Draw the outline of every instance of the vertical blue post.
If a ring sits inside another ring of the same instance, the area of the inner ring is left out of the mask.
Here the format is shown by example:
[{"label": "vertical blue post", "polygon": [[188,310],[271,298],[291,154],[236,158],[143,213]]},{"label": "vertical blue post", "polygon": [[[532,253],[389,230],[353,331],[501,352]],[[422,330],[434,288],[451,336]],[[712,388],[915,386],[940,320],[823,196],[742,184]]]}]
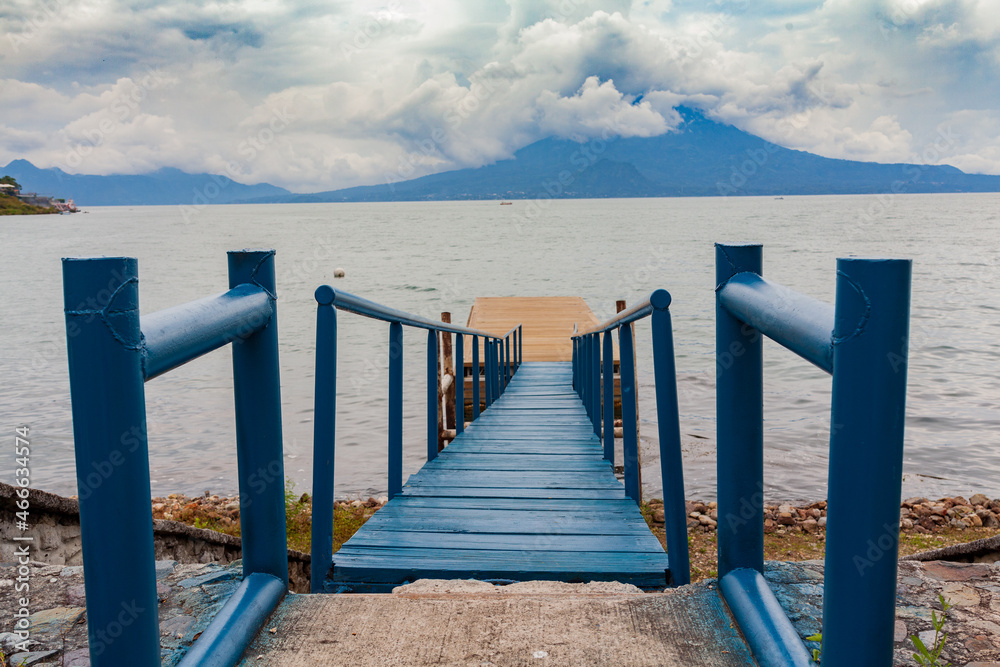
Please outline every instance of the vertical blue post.
[{"label": "vertical blue post", "polygon": [[613,385],[613,340],[611,330],[604,333],[603,346],[603,435],[604,457],[614,467],[614,446],[615,440],[614,436]]},{"label": "vertical blue post", "polygon": [[498,396],[504,393],[506,385],[506,375],[507,359],[505,355],[504,344],[506,339],[498,339],[497,344],[499,366],[498,367],[498,385],[499,387]]},{"label": "vertical blue post", "polygon": [[334,305],[335,291],[325,284],[315,291],[317,304],[316,370],[314,408],[314,445],[312,490],[311,559],[311,593],[321,593],[332,565],[335,454],[335,432],[337,353],[337,317]]},{"label": "vertical blue post", "polygon": [[593,411],[592,390],[593,386],[592,377],[592,337],[588,335],[581,338],[581,364],[583,371],[583,391],[584,403],[588,417],[593,421]]},{"label": "vertical blue post", "polygon": [[491,406],[493,402],[493,371],[492,352],[493,346],[490,338],[484,338],[484,368],[485,404],[487,408]]},{"label": "vertical blue post", "polygon": [[500,375],[501,368],[500,363],[501,343],[500,339],[494,339],[492,347],[493,361],[493,370],[494,386],[493,401],[496,402],[500,397],[502,389]]},{"label": "vertical blue post", "polygon": [[638,465],[638,452],[636,380],[631,324],[619,326],[620,368],[622,407],[624,480],[626,495],[639,505],[641,501],[640,479]]},{"label": "vertical blue post", "polygon": [[518,369],[523,361],[523,325],[519,325],[518,330],[518,337],[517,341],[518,345]]},{"label": "vertical blue post", "polygon": [[685,499],[676,374],[671,318],[668,309],[672,299],[667,291],[658,288],[650,297],[653,310],[651,318],[652,338],[661,474],[665,515],[665,529],[671,577],[673,585],[684,585],[690,583],[690,571],[686,521],[687,517]]},{"label": "vertical blue post", "polygon": [[402,493],[402,427],[403,389],[402,385],[403,345],[403,332],[401,322],[391,322],[389,329],[389,386],[388,451],[388,497],[391,499]]},{"label": "vertical blue post", "polygon": [[228,252],[229,289],[248,283],[257,284],[271,296],[273,313],[267,325],[250,336],[232,341],[235,404],[237,456],[238,460],[243,576],[255,573],[270,574],[288,586],[288,573],[283,455],[274,254],[274,250],[245,250]]},{"label": "vertical blue post", "polygon": [[438,401],[438,332],[434,329],[428,329],[427,342],[427,426],[427,461],[435,459],[438,453],[438,412],[440,408]]},{"label": "vertical blue post", "polygon": [[[748,568],[763,572],[763,372],[762,335],[730,314],[716,299],[717,440],[718,536],[718,573],[720,578],[735,569]],[[760,245],[725,246],[716,244],[716,277],[717,289],[738,273],[748,272],[760,274],[762,269],[762,249]]]},{"label": "vertical blue post", "polygon": [[[63,286],[74,438],[91,661],[95,667],[129,664],[144,667],[161,665],[150,488],[138,296],[137,261],[133,258],[63,259]],[[130,619],[130,625],[122,632],[121,614]],[[120,632],[109,642],[107,633],[116,626]]]},{"label": "vertical blue post", "polygon": [[455,367],[456,371],[456,435],[460,434],[464,432],[465,413],[464,394],[465,375],[464,366],[464,334],[456,334],[455,354],[456,360]]},{"label": "vertical blue post", "polygon": [[479,340],[479,336],[474,335],[472,338],[472,362],[473,376],[472,391],[473,413],[473,421],[479,418],[481,409],[480,402],[480,384],[481,380],[480,365]]},{"label": "vertical blue post", "polygon": [[573,389],[579,397],[580,393],[580,338],[573,338]]},{"label": "vertical blue post", "polygon": [[601,434],[602,411],[601,372],[601,357],[600,334],[597,333],[592,336],[592,381],[593,405],[592,409],[593,417],[592,421],[595,434],[600,440]]},{"label": "vertical blue post", "polygon": [[896,592],[899,522],[907,370],[911,260],[839,259],[835,310],[832,403],[827,536],[825,563],[823,630],[823,665],[831,667],[855,666],[872,667],[892,664]]},{"label": "vertical blue post", "polygon": [[504,368],[505,384],[509,384],[512,373],[512,367],[511,344],[510,335],[505,340],[506,351]]}]

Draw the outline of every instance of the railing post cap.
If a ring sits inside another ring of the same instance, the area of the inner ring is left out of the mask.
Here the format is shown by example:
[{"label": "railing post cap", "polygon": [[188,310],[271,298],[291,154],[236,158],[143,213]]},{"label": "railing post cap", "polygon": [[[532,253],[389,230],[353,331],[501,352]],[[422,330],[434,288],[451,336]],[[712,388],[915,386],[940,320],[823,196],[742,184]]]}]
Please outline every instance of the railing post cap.
[{"label": "railing post cap", "polygon": [[335,302],[336,296],[335,290],[330,285],[322,285],[315,290],[315,300],[321,305],[331,305]]},{"label": "railing post cap", "polygon": [[672,301],[672,297],[666,290],[661,288],[654,291],[650,297],[650,302],[653,307],[658,310],[664,310],[668,308]]}]

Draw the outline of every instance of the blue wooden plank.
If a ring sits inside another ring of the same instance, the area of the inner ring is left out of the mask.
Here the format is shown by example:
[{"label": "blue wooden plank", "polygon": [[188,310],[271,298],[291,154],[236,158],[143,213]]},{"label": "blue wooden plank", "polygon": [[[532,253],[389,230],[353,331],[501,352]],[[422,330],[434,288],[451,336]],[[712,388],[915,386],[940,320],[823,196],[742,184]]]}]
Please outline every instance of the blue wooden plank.
[{"label": "blue wooden plank", "polygon": [[650,589],[666,585],[667,557],[603,456],[603,447],[573,386],[569,363],[524,363],[499,398],[436,458],[410,477],[401,495],[395,496],[337,552],[327,590],[386,592],[394,585],[419,578],[436,577],[516,580],[549,579],[568,581],[623,581]]}]

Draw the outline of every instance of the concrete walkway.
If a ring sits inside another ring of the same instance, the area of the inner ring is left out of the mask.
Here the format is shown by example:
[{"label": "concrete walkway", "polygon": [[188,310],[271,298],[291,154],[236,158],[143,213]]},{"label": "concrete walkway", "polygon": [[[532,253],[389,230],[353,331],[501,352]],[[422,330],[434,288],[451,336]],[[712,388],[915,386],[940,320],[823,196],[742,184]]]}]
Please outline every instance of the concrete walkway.
[{"label": "concrete walkway", "polygon": [[292,595],[281,605],[245,656],[241,666],[281,665],[285,667],[308,665],[394,666],[399,665],[615,665],[742,666],[754,664],[714,587],[699,585],[657,593],[644,593],[634,586],[612,582],[573,584],[557,582],[527,582],[500,587],[477,581],[422,580],[396,589],[392,595]]}]

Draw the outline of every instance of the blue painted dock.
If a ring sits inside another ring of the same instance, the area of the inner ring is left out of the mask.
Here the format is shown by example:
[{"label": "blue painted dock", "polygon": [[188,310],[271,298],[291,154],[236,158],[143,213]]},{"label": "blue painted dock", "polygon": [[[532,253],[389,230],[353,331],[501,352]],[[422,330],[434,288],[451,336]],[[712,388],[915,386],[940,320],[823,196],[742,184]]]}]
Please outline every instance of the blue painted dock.
[{"label": "blue painted dock", "polygon": [[434,459],[429,462],[335,554],[326,589],[332,592],[385,592],[402,583],[424,578],[471,578],[492,581],[554,580],[567,582],[620,581],[651,590],[667,586],[668,556],[649,530],[634,501],[626,497],[623,485],[616,479],[583,404],[572,386],[572,365],[566,362],[526,362],[520,367],[501,397]]}]

